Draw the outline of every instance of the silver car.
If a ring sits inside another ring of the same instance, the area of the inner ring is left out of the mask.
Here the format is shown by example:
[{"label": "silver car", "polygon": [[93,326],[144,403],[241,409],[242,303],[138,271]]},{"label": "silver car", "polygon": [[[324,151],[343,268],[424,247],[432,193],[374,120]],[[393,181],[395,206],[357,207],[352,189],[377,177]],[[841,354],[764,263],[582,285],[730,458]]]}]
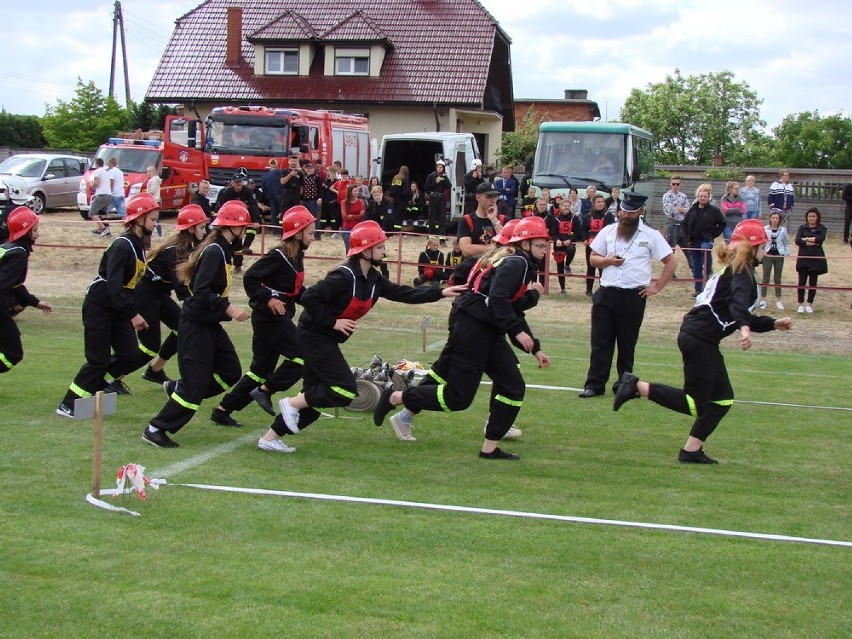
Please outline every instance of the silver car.
[{"label": "silver car", "polygon": [[76,206],[80,181],[88,165],[88,159],[84,157],[58,154],[23,154],[11,156],[0,164],[0,181],[4,175],[18,175],[28,182],[28,192],[34,198],[29,205],[35,213],[39,214],[49,208]]}]

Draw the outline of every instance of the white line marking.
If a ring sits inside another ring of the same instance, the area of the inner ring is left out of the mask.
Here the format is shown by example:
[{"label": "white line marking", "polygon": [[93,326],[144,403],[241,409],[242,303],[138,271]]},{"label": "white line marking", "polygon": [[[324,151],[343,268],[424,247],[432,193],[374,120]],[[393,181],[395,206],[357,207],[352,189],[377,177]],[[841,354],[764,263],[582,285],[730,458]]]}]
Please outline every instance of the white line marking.
[{"label": "white line marking", "polygon": [[220,455],[228,453],[238,448],[251,442],[255,442],[267,429],[262,429],[234,440],[225,443],[182,461],[177,462],[161,470],[152,471],[149,475],[159,477],[167,478],[176,474],[195,468]]},{"label": "white line marking", "polygon": [[852,547],[852,541],[843,541],[772,534],[666,524],[661,524],[558,515],[497,509],[480,508],[385,499],[354,497],[349,496],[262,489],[187,483],[173,485],[215,491],[262,495],[267,495],[342,502],[368,504],[477,514],[560,521],[574,523],[593,524],[683,532],[774,541],[803,543],[847,547]]}]

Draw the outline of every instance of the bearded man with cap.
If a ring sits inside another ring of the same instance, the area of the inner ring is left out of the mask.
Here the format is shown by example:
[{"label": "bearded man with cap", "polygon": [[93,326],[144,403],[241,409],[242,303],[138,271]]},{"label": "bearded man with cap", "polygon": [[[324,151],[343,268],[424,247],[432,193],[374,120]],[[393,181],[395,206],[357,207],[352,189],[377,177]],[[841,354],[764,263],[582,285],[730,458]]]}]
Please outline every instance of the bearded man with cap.
[{"label": "bearded man with cap", "polygon": [[[625,192],[616,223],[604,227],[591,243],[590,265],[602,269],[600,286],[594,295],[591,313],[591,347],[590,364],[584,388],[578,397],[587,398],[604,395],[611,368],[613,355],[617,344],[618,354],[616,362],[618,378],[625,372],[632,372],[636,345],[643,318],[647,298],[660,292],[670,280],[676,267],[676,260],[670,247],[660,232],[646,225],[641,218],[647,196],[632,192]],[[661,262],[664,267],[659,279],[652,284],[652,259]],[[617,382],[612,391],[617,391]]]}]

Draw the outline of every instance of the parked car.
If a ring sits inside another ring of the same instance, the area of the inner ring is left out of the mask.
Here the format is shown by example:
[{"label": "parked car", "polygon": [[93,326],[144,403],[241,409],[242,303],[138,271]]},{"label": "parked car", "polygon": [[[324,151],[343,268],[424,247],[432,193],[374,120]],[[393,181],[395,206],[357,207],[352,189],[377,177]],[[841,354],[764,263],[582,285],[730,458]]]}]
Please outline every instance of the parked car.
[{"label": "parked car", "polygon": [[18,175],[28,182],[28,192],[34,198],[29,205],[35,213],[39,214],[49,208],[76,206],[80,181],[88,165],[88,159],[84,157],[55,154],[22,154],[11,156],[0,164],[0,180],[5,175]]}]

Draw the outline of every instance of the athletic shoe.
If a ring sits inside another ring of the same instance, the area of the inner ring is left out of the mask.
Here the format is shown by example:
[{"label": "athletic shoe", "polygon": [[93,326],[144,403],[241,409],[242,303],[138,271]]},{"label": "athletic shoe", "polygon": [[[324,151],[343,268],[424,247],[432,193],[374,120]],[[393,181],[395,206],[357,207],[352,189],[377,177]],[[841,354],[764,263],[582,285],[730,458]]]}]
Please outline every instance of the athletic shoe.
[{"label": "athletic shoe", "polygon": [[393,393],[393,387],[392,383],[388,382],[384,386],[377,404],[374,410],[373,421],[377,427],[382,425],[387,414],[389,412],[394,408],[390,401],[391,394]]},{"label": "athletic shoe", "polygon": [[102,231],[96,228],[91,230],[91,233],[95,235],[100,235]]},{"label": "athletic shoe", "polygon": [[411,432],[411,423],[402,420],[399,413],[391,416],[389,421],[398,439],[402,441],[416,441],[416,439]]},{"label": "athletic shoe", "polygon": [[271,393],[263,391],[259,386],[251,390],[249,393],[251,397],[264,411],[273,416],[275,416],[276,413],[272,404]]},{"label": "athletic shoe", "polygon": [[287,453],[295,452],[295,448],[287,445],[281,439],[267,440],[261,437],[258,441],[257,445],[259,449],[270,452]]},{"label": "athletic shoe", "polygon": [[804,308],[805,312],[806,313],[811,314],[814,312],[812,307],[810,304],[806,304]]},{"label": "athletic shoe", "polygon": [[177,381],[173,380],[164,381],[162,385],[167,398],[170,399],[172,394],[176,391]]},{"label": "athletic shoe", "polygon": [[143,433],[142,438],[144,442],[156,447],[165,448],[175,448],[179,447],[179,444],[170,439],[164,430],[151,431],[149,426]]},{"label": "athletic shoe", "polygon": [[243,425],[231,417],[230,413],[214,408],[211,413],[210,420],[219,425],[238,428],[242,428]]},{"label": "athletic shoe", "polygon": [[157,383],[162,385],[163,383],[172,381],[166,374],[164,370],[154,371],[149,365],[143,374],[142,373],[142,378],[147,381]]},{"label": "athletic shoe", "polygon": [[59,404],[59,405],[55,411],[57,415],[73,419],[74,417],[73,406],[70,406],[63,402]]},{"label": "athletic shoe", "polygon": [[519,460],[520,456],[516,454],[510,453],[503,451],[498,447],[491,452],[487,453],[480,451],[478,456],[483,459],[498,460]]},{"label": "athletic shoe", "polygon": [[126,384],[122,380],[116,379],[111,382],[104,387],[103,392],[106,393],[115,393],[119,395],[130,395],[130,391]]},{"label": "athletic shoe", "polygon": [[698,451],[687,451],[683,449],[680,450],[678,456],[678,461],[682,463],[705,464],[718,464],[718,461],[706,455],[701,447]]},{"label": "athletic shoe", "polygon": [[279,400],[279,407],[282,419],[289,430],[294,434],[299,432],[299,410],[293,407],[289,402],[288,398],[285,397]]},{"label": "athletic shoe", "polygon": [[785,307],[784,307],[783,303],[779,300],[777,301],[776,302],[776,308],[779,310],[784,310]]},{"label": "athletic shoe", "polygon": [[233,274],[240,274],[242,271],[242,267],[240,266],[234,266],[233,270]]},{"label": "athletic shoe", "polygon": [[762,310],[767,308],[767,304],[765,300],[761,300],[758,304],[758,308]]},{"label": "athletic shoe", "polygon": [[111,236],[111,232],[109,228],[105,228],[99,233],[99,237],[101,238],[105,238],[106,237]]},{"label": "athletic shoe", "polygon": [[567,291],[565,289],[561,289],[560,291],[560,295],[563,296],[567,296]]},{"label": "athletic shoe", "polygon": [[801,314],[805,313],[805,308],[803,305],[799,305],[797,311],[797,313]]},{"label": "athletic shoe", "polygon": [[251,255],[254,253],[252,249],[250,248],[244,248],[243,247],[242,252],[244,255]]},{"label": "athletic shoe", "polygon": [[630,400],[641,397],[637,389],[638,377],[629,372],[625,371],[620,377],[618,381],[619,386],[614,398],[613,407],[613,411],[618,411],[623,404]]}]

